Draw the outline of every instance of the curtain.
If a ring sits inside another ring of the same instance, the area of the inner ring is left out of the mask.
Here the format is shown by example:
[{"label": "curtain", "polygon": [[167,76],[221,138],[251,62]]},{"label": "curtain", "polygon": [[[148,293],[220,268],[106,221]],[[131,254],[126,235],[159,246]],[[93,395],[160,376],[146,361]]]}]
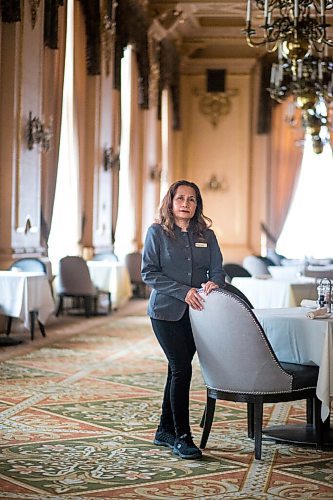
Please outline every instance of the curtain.
[{"label": "curtain", "polygon": [[129,190],[132,202],[133,214],[133,233],[132,237],[133,251],[138,250],[138,245],[141,238],[140,230],[141,222],[141,191],[140,187],[142,183],[141,178],[142,150],[142,135],[143,113],[139,106],[139,94],[138,79],[139,81],[138,61],[134,50],[132,49],[131,67],[132,79],[130,121],[129,159]]},{"label": "curtain", "polygon": [[55,194],[58,163],[60,138],[64,71],[66,40],[66,31],[67,19],[66,2],[64,7],[60,7],[58,11],[58,49],[54,50],[48,47],[44,48],[43,75],[43,114],[46,125],[51,125],[52,133],[51,148],[42,158],[41,193],[41,245],[47,249],[47,244],[50,232]]},{"label": "curtain", "polygon": [[79,217],[81,221],[81,236],[79,242],[82,245],[86,224],[86,216],[83,210],[83,194],[85,191],[85,175],[84,166],[86,133],[85,124],[86,107],[87,83],[86,52],[85,39],[85,21],[83,12],[80,6],[80,2],[74,2],[74,85],[73,102],[74,114],[73,118],[74,124],[74,135],[77,139],[77,143],[75,146],[77,149],[77,157],[79,172],[79,186],[78,191],[79,195],[78,206]]},{"label": "curtain", "polygon": [[287,101],[274,107],[272,115],[271,150],[269,196],[270,203],[268,217],[268,230],[275,240],[277,240],[282,230],[291,202],[300,170],[303,152],[302,148],[295,143],[299,138],[299,131],[286,123],[285,119],[289,102]]},{"label": "curtain", "polygon": [[[112,92],[112,103],[111,107],[113,115],[112,118],[112,148],[115,156],[119,158],[120,151],[121,129],[121,96],[119,90],[113,89]],[[111,190],[112,202],[112,219],[111,223],[112,245],[114,248],[116,230],[118,217],[119,193],[119,169],[120,165],[118,160],[112,168],[112,186]]]}]

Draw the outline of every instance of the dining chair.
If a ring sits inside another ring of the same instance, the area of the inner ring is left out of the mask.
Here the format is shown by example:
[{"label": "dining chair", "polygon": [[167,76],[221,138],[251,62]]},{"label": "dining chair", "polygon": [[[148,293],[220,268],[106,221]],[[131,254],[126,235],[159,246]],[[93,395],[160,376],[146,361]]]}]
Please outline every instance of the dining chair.
[{"label": "dining chair", "polygon": [[248,270],[247,270],[241,265],[237,263],[227,263],[223,265],[223,268],[226,273],[226,278],[228,282],[232,282],[230,281],[235,277],[251,277],[251,275]]},{"label": "dining chair", "polygon": [[97,316],[98,310],[98,301],[99,295],[103,294],[107,295],[108,301],[108,312],[110,313],[112,309],[111,294],[109,291],[100,290],[93,284],[86,261],[81,256],[66,256],[59,260],[59,272],[56,287],[58,298],[58,304],[55,315],[58,316],[63,313],[64,307],[64,298],[68,297],[76,300],[76,302],[83,300],[84,309],[86,317],[90,317],[92,313]]},{"label": "dining chair", "polygon": [[272,262],[267,259],[260,256],[251,255],[244,257],[242,264],[245,269],[250,273],[250,275],[254,277],[262,275],[269,275],[270,273],[268,267],[270,265],[274,265]]},{"label": "dining chair", "polygon": [[261,459],[263,424],[263,407],[265,403],[273,403],[305,399],[313,402],[313,426],[317,448],[321,448],[323,440],[323,427],[321,421],[321,405],[316,395],[316,389],[319,367],[279,362],[274,353],[262,327],[248,304],[234,293],[225,289],[214,290],[206,297],[204,309],[200,311],[190,308],[190,318],[199,360],[207,394],[206,407],[202,423],[203,429],[200,447],[205,449],[213,421],[216,399],[247,403],[248,417],[248,437],[254,439],[255,459]]},{"label": "dining chair", "polygon": [[[26,272],[39,272],[48,275],[48,271],[45,262],[37,258],[33,257],[26,257],[17,259],[9,266],[8,270],[10,271],[16,269]],[[32,341],[34,338],[35,325],[36,319],[41,332],[44,337],[46,336],[46,332],[45,327],[38,319],[38,310],[29,311],[30,319],[30,337]],[[9,316],[7,317],[6,334],[8,337],[11,332],[13,318]]]},{"label": "dining chair", "polygon": [[133,291],[133,295],[140,298],[146,298],[149,289],[142,279],[141,272],[141,268],[142,256],[141,252],[134,252],[128,253],[125,257],[125,264],[128,270]]}]

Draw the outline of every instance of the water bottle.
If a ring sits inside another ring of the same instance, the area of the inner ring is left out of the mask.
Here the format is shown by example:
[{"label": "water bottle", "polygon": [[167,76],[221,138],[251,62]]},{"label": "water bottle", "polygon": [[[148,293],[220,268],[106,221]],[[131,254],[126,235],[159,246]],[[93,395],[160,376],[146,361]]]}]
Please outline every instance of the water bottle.
[{"label": "water bottle", "polygon": [[325,303],[325,287],[322,281],[321,281],[317,288],[318,297],[317,300],[318,307],[324,307]]}]

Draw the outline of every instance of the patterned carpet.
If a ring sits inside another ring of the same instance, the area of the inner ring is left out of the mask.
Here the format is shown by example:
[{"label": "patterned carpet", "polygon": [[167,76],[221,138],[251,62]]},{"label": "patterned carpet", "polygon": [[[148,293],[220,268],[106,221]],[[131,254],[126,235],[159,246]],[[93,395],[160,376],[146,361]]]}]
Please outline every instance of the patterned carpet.
[{"label": "patterned carpet", "polygon": [[[0,428],[1,435],[0,456],[0,499],[146,499],[271,499],[333,499],[333,453],[309,448],[288,446],[264,440],[262,461],[254,460],[253,443],[246,435],[246,405],[219,402],[207,448],[201,461],[181,460],[168,449],[154,446],[152,440],[159,417],[161,398],[166,371],[166,364],[146,318],[144,305],[133,314],[125,316],[120,312],[111,316],[81,321],[75,326],[64,326],[60,340],[51,331],[49,343],[21,351],[1,363]],[[204,407],[205,391],[196,359],[191,394],[191,420],[195,441],[199,443],[201,432],[199,424]],[[267,405],[265,412],[265,423],[299,422],[304,419],[304,404]]]}]

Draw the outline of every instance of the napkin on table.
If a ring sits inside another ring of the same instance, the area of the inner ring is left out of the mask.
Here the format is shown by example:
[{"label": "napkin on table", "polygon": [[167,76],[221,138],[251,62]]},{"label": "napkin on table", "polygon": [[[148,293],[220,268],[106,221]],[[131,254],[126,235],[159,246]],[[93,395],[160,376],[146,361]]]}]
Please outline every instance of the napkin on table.
[{"label": "napkin on table", "polygon": [[319,308],[315,310],[307,312],[306,315],[307,318],[312,319],[313,319],[324,316],[325,315],[328,313],[328,309],[325,307],[321,308]]}]

